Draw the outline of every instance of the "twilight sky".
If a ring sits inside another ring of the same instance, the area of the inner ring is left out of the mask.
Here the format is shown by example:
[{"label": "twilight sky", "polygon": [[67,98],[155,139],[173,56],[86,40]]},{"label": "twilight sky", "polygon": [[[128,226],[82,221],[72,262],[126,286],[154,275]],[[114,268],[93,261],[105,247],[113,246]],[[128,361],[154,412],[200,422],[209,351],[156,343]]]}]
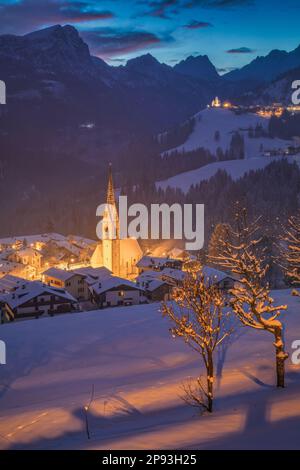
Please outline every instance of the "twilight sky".
[{"label": "twilight sky", "polygon": [[274,48],[292,50],[300,44],[299,24],[300,20],[300,0],[202,0],[0,0],[0,34],[22,34],[54,24],[73,24],[89,45],[92,52],[114,65],[122,64],[129,58],[149,52],[161,61],[172,64],[190,55],[207,54],[221,73],[252,61],[258,55],[264,55]]}]

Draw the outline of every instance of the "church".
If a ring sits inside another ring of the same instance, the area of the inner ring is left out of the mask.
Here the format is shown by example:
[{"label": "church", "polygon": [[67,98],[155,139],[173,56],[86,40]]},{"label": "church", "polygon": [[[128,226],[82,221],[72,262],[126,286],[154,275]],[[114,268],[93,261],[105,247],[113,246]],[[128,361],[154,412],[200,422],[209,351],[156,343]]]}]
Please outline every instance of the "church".
[{"label": "church", "polygon": [[[141,248],[137,240],[133,238],[128,238],[120,239],[119,221],[118,212],[116,204],[111,165],[110,164],[106,202],[106,208],[104,212],[102,223],[102,239],[98,244],[91,258],[91,266],[96,268],[104,266],[111,271],[113,275],[123,277],[128,279],[135,278],[138,274],[138,269],[136,265],[143,255]],[[115,237],[113,235],[115,231]]]}]

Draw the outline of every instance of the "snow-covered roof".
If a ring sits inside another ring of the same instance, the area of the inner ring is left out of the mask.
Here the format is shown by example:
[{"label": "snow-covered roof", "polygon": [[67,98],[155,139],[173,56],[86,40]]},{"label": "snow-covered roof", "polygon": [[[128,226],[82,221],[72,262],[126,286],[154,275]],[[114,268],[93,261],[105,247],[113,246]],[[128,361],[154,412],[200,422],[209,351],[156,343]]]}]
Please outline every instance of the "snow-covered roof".
[{"label": "snow-covered roof", "polygon": [[11,293],[5,295],[1,297],[2,302],[7,303],[12,310],[22,305],[38,296],[45,294],[52,295],[68,300],[73,303],[77,302],[75,298],[64,289],[54,288],[46,285],[39,281],[29,281],[25,286],[20,287],[15,291]]},{"label": "snow-covered roof", "polygon": [[50,240],[54,240],[58,241],[61,240],[65,240],[66,237],[60,234],[56,233],[43,233],[45,234],[30,235],[26,235],[10,237],[2,238],[0,240],[0,245],[11,245],[19,241],[22,242],[25,240],[29,244],[37,242],[49,242]]},{"label": "snow-covered roof", "polygon": [[166,282],[160,279],[151,279],[153,280],[149,280],[146,288],[145,289],[150,292],[152,292],[154,291],[163,285],[167,283]]},{"label": "snow-covered roof", "polygon": [[23,264],[19,263],[12,262],[5,260],[0,260],[0,274],[4,274],[17,271],[19,270],[23,270],[25,267]]},{"label": "snow-covered roof", "polygon": [[96,293],[98,295],[103,293],[112,289],[115,289],[119,287],[124,286],[131,288],[133,290],[144,290],[135,283],[126,279],[115,276],[112,276],[100,282],[98,281],[89,288]]},{"label": "snow-covered roof", "polygon": [[79,275],[78,273],[74,271],[70,271],[64,270],[58,268],[52,267],[43,272],[43,275],[48,277],[52,277],[58,279],[62,281],[66,281],[71,278],[77,274]]},{"label": "snow-covered roof", "polygon": [[159,279],[161,275],[162,271],[161,271],[148,270],[143,272],[138,276],[136,277],[135,281],[138,282],[146,282],[155,279]]},{"label": "snow-covered roof", "polygon": [[27,247],[22,249],[21,249],[16,252],[19,256],[42,256],[40,252],[31,247]]},{"label": "snow-covered roof", "polygon": [[148,256],[144,256],[137,262],[137,267],[150,267],[154,266],[161,267],[165,265],[167,263],[178,263],[179,261],[180,260],[173,259],[166,257],[154,257],[150,256],[146,255]]},{"label": "snow-covered roof", "polygon": [[104,279],[110,276],[111,276],[111,272],[108,268],[104,267],[94,268],[90,266],[86,267],[82,267],[72,271],[82,275],[96,279]]},{"label": "snow-covered roof", "polygon": [[18,287],[24,285],[26,285],[29,281],[26,280],[22,278],[8,274],[4,276],[4,277],[0,279],[0,292],[6,292],[6,293],[14,290]]},{"label": "snow-covered roof", "polygon": [[66,240],[56,240],[54,241],[55,245],[68,251],[74,255],[77,256],[79,256],[81,252],[81,249],[70,242]]},{"label": "snow-covered roof", "polygon": [[[147,271],[138,276],[136,280],[141,283],[142,282],[150,282],[154,280],[158,281],[160,280],[167,283],[173,281],[182,282],[188,273],[179,269],[165,268],[160,271]],[[204,276],[211,282],[218,283],[227,278],[236,279],[235,277],[227,273],[208,266],[203,266],[203,272]]]},{"label": "snow-covered roof", "polygon": [[206,266],[204,266],[203,271],[204,276],[208,278],[211,282],[215,282],[218,283],[227,278],[232,278],[230,279],[236,280],[234,276],[225,272],[219,270],[212,267]]},{"label": "snow-covered roof", "polygon": [[79,236],[74,235],[70,235],[69,234],[68,239],[71,243],[77,243],[75,244],[82,248],[92,247],[97,244],[97,241],[87,238]]},{"label": "snow-covered roof", "polygon": [[181,270],[178,269],[164,268],[161,272],[160,274],[162,279],[165,280],[170,279],[178,281],[182,281],[184,278],[186,274]]}]

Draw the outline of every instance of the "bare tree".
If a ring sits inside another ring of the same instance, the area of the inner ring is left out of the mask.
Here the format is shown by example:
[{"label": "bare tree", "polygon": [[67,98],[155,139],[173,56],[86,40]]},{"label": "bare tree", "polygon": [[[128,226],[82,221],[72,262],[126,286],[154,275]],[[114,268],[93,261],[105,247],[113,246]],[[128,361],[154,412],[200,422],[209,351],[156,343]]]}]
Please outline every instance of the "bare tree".
[{"label": "bare tree", "polygon": [[208,256],[216,258],[220,252],[220,247],[219,240],[221,239],[228,238],[229,234],[229,225],[224,223],[218,223],[215,227],[211,235],[208,246]]},{"label": "bare tree", "polygon": [[252,328],[269,332],[274,336],[274,345],[276,353],[276,364],[277,386],[284,387],[285,371],[285,361],[289,355],[285,352],[283,336],[283,328],[282,323],[278,319],[282,311],[287,309],[287,305],[275,305],[270,293],[269,285],[265,280],[266,274],[269,268],[265,258],[264,250],[261,246],[262,238],[258,236],[259,226],[259,219],[252,223],[248,224],[247,211],[237,206],[234,228],[230,227],[229,232],[229,236],[220,240],[220,252],[217,257],[211,257],[210,260],[234,274],[238,276],[239,280],[229,292],[231,296],[230,303],[234,312],[243,324]]},{"label": "bare tree", "polygon": [[281,250],[281,255],[282,257],[284,270],[286,275],[290,280],[294,284],[300,284],[300,210],[296,215],[291,217],[288,221],[288,226],[286,227],[282,241],[283,243],[283,247]]},{"label": "bare tree", "polygon": [[213,412],[214,370],[214,353],[216,349],[222,342],[229,335],[231,331],[228,327],[227,318],[230,313],[224,313],[225,300],[224,295],[210,280],[204,276],[202,269],[199,265],[190,267],[181,285],[178,285],[174,288],[172,296],[173,303],[163,303],[162,310],[164,316],[168,316],[174,326],[170,330],[173,336],[182,338],[192,349],[199,353],[205,366],[206,374],[206,381],[203,383],[200,377],[196,380],[198,385],[194,386],[190,383],[184,386],[186,401],[195,406],[203,407],[210,412]]}]

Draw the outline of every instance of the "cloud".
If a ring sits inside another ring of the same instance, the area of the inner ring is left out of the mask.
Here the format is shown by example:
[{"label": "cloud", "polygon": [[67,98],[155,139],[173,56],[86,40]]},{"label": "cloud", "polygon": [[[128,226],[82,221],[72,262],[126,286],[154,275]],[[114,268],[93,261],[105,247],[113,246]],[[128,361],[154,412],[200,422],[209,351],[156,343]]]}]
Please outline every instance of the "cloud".
[{"label": "cloud", "polygon": [[128,53],[146,49],[150,47],[158,47],[166,43],[173,42],[174,40],[172,36],[166,35],[161,37],[151,32],[145,31],[124,31],[112,28],[99,28],[91,31],[82,31],[81,36],[88,42],[93,53],[103,58],[109,59],[113,57],[128,54]]},{"label": "cloud", "polygon": [[252,5],[254,2],[254,0],[187,0],[186,4],[185,2],[185,7],[190,8],[196,7],[211,8],[225,8],[240,7]]},{"label": "cloud", "polygon": [[247,47],[241,47],[239,48],[235,48],[227,50],[226,52],[230,54],[250,54],[255,52],[255,50]]},{"label": "cloud", "polygon": [[[149,8],[136,16],[150,16],[163,19],[170,19],[169,13],[176,13],[176,11],[172,8],[179,6],[179,1],[177,0],[155,0],[151,1],[142,1],[138,3],[146,5]],[[169,10],[172,9],[172,11]]]},{"label": "cloud", "polygon": [[214,26],[211,23],[207,22],[200,21],[194,20],[184,26],[185,28],[193,30],[196,29],[202,29]]},{"label": "cloud", "polygon": [[17,33],[21,34],[56,23],[80,23],[98,20],[105,20],[113,18],[116,15],[111,11],[92,7],[90,2],[86,1],[48,0],[21,0],[19,3],[7,4],[0,6],[1,24],[1,33]]}]

